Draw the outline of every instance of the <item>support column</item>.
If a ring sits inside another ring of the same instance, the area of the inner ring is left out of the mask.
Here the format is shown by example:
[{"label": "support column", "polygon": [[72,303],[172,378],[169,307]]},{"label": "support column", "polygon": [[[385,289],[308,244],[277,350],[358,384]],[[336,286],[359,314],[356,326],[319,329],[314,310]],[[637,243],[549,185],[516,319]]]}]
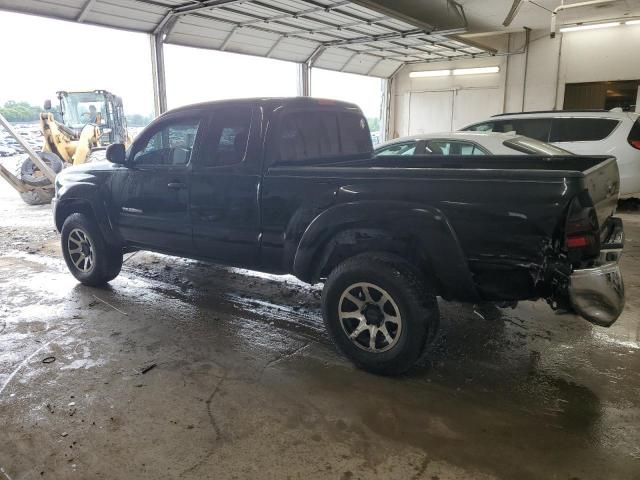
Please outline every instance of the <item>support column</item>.
[{"label": "support column", "polygon": [[154,94],[154,103],[155,115],[158,116],[167,111],[167,105],[166,82],[164,56],[162,33],[149,35],[150,36],[152,71]]},{"label": "support column", "polygon": [[384,142],[391,138],[389,130],[391,118],[391,98],[392,78],[382,79],[382,85],[381,94],[382,98],[380,116],[380,143]]},{"label": "support column", "polygon": [[311,67],[306,63],[298,63],[298,74],[297,72],[298,79],[297,92],[298,96],[311,96]]}]

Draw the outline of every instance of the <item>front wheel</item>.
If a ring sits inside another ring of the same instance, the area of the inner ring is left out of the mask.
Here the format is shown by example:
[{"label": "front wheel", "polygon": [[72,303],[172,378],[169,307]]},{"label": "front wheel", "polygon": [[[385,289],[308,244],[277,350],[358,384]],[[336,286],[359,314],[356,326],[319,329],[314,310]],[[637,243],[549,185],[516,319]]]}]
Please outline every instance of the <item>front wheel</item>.
[{"label": "front wheel", "polygon": [[61,233],[61,245],[64,258],[68,268],[75,278],[85,285],[94,286],[103,285],[116,277],[119,273],[122,266],[122,253],[121,249],[108,245],[104,239],[98,227],[92,219],[81,213],[75,213],[68,216],[63,225]]},{"label": "front wheel", "polygon": [[401,374],[411,368],[421,355],[429,339],[437,328],[439,316],[437,301],[420,276],[408,263],[399,258],[382,254],[364,254],[347,259],[333,270],[326,281],[322,296],[324,322],[331,336],[341,351],[359,367],[376,374],[391,375]]}]

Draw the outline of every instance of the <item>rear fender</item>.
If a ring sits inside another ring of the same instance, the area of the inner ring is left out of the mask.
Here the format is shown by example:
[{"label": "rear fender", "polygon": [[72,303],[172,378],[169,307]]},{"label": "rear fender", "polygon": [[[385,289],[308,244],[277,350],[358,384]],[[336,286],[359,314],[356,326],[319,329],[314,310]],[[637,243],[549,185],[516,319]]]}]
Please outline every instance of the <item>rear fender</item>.
[{"label": "rear fender", "polygon": [[313,282],[327,275],[334,266],[348,256],[369,251],[382,251],[397,254],[419,267],[436,286],[439,295],[448,298],[473,301],[478,299],[466,259],[451,225],[439,209],[402,202],[362,201],[337,205],[326,210],[316,217],[305,230],[295,254],[292,271],[299,278],[308,282]]}]

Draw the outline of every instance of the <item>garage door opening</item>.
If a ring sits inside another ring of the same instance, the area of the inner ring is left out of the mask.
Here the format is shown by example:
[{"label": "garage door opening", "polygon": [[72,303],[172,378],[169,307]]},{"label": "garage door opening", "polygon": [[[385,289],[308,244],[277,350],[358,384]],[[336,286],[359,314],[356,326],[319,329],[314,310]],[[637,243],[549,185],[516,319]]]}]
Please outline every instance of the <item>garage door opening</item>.
[{"label": "garage door opening", "polygon": [[312,71],[311,96],[345,101],[357,104],[362,110],[368,121],[373,143],[378,144],[381,138],[381,110],[383,94],[382,87],[382,80],[378,78],[314,68]]},{"label": "garage door opening", "polygon": [[245,55],[172,45],[165,45],[165,52],[168,108],[174,108],[189,104],[207,101],[237,98],[295,96],[297,91],[297,65],[290,62]]}]

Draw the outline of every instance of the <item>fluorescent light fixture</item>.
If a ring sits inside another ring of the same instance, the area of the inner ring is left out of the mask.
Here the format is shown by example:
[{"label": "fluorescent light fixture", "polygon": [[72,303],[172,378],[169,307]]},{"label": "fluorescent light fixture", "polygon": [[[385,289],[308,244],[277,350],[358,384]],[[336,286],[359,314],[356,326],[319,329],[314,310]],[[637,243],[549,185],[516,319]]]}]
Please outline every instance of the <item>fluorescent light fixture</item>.
[{"label": "fluorescent light fixture", "polygon": [[409,78],[413,78],[436,77],[447,76],[451,75],[451,70],[445,69],[447,70],[438,70],[418,71],[414,71],[409,73]]},{"label": "fluorescent light fixture", "polygon": [[634,20],[630,20],[625,22],[626,25],[636,25],[640,24],[640,19],[636,19]]},{"label": "fluorescent light fixture", "polygon": [[569,32],[585,30],[606,28],[618,26],[622,23],[618,22],[606,22],[608,23],[590,24],[586,24],[570,26],[565,26],[560,28],[560,32]]},{"label": "fluorescent light fixture", "polygon": [[497,66],[493,66],[489,67],[466,68],[458,69],[453,69],[453,75],[468,75],[479,74],[498,73],[501,69]]}]

